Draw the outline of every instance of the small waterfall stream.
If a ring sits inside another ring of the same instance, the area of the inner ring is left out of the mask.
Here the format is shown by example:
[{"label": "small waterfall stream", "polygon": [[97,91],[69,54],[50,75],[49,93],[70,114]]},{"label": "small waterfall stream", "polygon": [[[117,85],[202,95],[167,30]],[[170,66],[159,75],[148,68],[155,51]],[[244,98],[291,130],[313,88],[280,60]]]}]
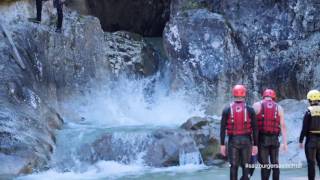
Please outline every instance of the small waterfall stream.
[{"label": "small waterfall stream", "polygon": [[199,151],[191,152],[187,153],[183,151],[182,150],[179,154],[179,163],[181,166],[186,165],[192,164],[197,165],[199,165],[203,164],[203,160],[201,155]]},{"label": "small waterfall stream", "polygon": [[[42,173],[18,178],[21,179],[39,179],[50,176],[49,174],[54,174],[53,179],[85,179],[93,175],[94,179],[122,177],[132,173],[135,174],[170,170],[170,168],[157,168],[149,166],[146,161],[147,157],[152,156],[153,149],[157,143],[165,140],[158,140],[159,136],[166,136],[166,133],[159,135],[158,131],[161,132],[166,129],[170,129],[170,132],[179,133],[178,127],[190,117],[196,115],[201,116],[203,113],[198,106],[192,104],[193,100],[183,94],[183,92],[178,92],[169,95],[165,84],[156,77],[139,80],[132,80],[124,79],[117,82],[110,83],[103,88],[97,89],[80,98],[66,100],[63,105],[66,110],[73,111],[76,116],[69,116],[63,129],[58,132],[57,140],[57,144],[47,171]],[[196,169],[203,168],[203,161],[194,141],[191,144],[186,141],[185,149],[181,148],[178,152],[178,163],[182,167],[193,165],[191,169]],[[189,137],[181,132],[176,138]]]}]

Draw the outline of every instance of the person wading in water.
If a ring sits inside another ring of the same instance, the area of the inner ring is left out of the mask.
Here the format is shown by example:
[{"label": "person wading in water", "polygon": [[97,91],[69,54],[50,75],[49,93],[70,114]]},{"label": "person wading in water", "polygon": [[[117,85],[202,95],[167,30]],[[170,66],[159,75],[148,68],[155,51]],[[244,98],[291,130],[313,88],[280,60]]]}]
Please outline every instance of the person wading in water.
[{"label": "person wading in water", "polygon": [[310,180],[314,180],[315,178],[315,170],[316,160],[320,171],[320,104],[319,106],[320,98],[320,92],[316,90],[312,90],[307,94],[307,98],[308,100],[310,105],[307,110],[304,116],[302,129],[301,132],[299,140],[300,146],[300,148],[303,148],[303,141],[306,136],[306,140],[304,148],[308,166],[308,179]]},{"label": "person wading in water", "polygon": [[261,173],[261,180],[268,180],[270,176],[271,169],[266,167],[270,165],[269,160],[270,159],[272,166],[276,166],[272,169],[273,175],[273,180],[279,180],[280,176],[279,161],[279,152],[280,144],[279,140],[280,132],[282,135],[282,146],[285,152],[288,148],[287,143],[287,133],[286,126],[284,118],[284,112],[282,107],[275,102],[276,98],[276,94],[274,90],[270,89],[266,89],[263,93],[263,100],[259,102],[254,103],[253,107],[257,115],[258,127],[259,131],[258,152],[258,160],[262,166]]},{"label": "person wading in water", "polygon": [[227,107],[223,110],[221,122],[220,141],[220,151],[223,156],[227,155],[225,144],[225,137],[227,132],[228,138],[228,157],[230,165],[230,180],[238,180],[238,169],[240,165],[242,169],[242,180],[249,180],[249,169],[247,166],[250,162],[251,155],[257,154],[258,129],[254,109],[248,106],[245,102],[246,93],[246,89],[244,85],[237,85],[233,87],[232,93],[234,97],[234,102],[231,103],[229,107]]}]

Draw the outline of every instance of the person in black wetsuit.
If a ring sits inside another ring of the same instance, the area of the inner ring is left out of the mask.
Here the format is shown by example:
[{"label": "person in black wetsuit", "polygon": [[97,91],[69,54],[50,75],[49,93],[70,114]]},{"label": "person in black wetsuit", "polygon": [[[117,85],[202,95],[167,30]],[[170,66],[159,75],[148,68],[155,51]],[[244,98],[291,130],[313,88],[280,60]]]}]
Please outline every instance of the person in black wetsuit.
[{"label": "person in black wetsuit", "polygon": [[[258,102],[254,103],[253,107],[257,115],[257,119],[259,132],[258,155],[258,160],[262,166],[261,173],[261,180],[268,180],[272,169],[272,174],[273,180],[280,180],[279,157],[279,152],[280,144],[279,139],[280,133],[282,136],[282,147],[286,152],[288,148],[287,143],[287,132],[284,117],[284,112],[282,107],[275,102],[276,98],[276,94],[274,90],[270,89],[266,89],[263,93],[263,100]],[[273,168],[265,168],[270,165],[270,161]]]},{"label": "person in black wetsuit", "polygon": [[[65,0],[53,0],[54,6],[55,8],[56,6],[58,18],[57,22],[56,31],[57,33],[61,33],[62,29],[63,15],[63,1]],[[35,18],[29,18],[29,20],[35,23],[39,23],[41,22],[42,14],[42,1],[44,0],[36,0],[37,17]]]},{"label": "person in black wetsuit", "polygon": [[238,180],[238,169],[240,165],[242,169],[242,180],[249,180],[249,169],[247,166],[250,162],[251,155],[257,154],[258,129],[254,109],[251,107],[247,106],[245,102],[246,92],[246,88],[242,85],[237,85],[233,88],[232,92],[235,99],[230,105],[223,110],[221,122],[220,139],[220,152],[223,156],[227,156],[225,144],[225,137],[227,132],[228,138],[228,157],[230,165],[230,180]]},{"label": "person in black wetsuit", "polygon": [[315,178],[315,168],[316,160],[320,171],[320,104],[319,106],[320,98],[320,92],[316,90],[310,90],[307,96],[310,105],[304,116],[302,129],[301,132],[299,140],[300,146],[300,148],[303,148],[303,141],[306,136],[305,150],[305,153],[307,161],[308,167],[308,179],[310,180],[314,180]]}]

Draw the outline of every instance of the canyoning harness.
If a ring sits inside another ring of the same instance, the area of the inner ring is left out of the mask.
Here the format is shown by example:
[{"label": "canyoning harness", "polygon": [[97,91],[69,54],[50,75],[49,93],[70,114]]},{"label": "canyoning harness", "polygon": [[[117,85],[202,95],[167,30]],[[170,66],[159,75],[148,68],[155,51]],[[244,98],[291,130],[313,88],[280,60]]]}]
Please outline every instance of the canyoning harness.
[{"label": "canyoning harness", "polygon": [[313,134],[320,134],[320,105],[315,105],[317,106],[312,106],[308,107],[308,111],[309,111],[311,116],[309,132]]},{"label": "canyoning harness", "polygon": [[280,125],[280,120],[279,109],[277,103],[272,100],[263,100],[259,103],[261,104],[261,109],[259,114],[257,115],[259,132],[267,134],[275,135],[279,135],[281,130]]},{"label": "canyoning harness", "polygon": [[227,123],[227,133],[229,136],[238,135],[251,135],[252,131],[251,123],[251,119],[249,115],[248,114],[247,106],[245,102],[234,102],[230,104],[230,112]]}]

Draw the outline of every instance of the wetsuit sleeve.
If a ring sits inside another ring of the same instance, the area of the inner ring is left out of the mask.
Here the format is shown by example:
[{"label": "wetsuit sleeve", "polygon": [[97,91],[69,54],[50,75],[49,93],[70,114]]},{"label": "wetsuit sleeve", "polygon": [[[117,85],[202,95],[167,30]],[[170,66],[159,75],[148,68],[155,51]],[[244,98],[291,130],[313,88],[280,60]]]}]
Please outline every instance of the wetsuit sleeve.
[{"label": "wetsuit sleeve", "polygon": [[221,119],[220,137],[220,143],[221,145],[225,145],[225,144],[226,128],[228,116],[229,116],[229,110],[230,112],[229,108],[225,108],[223,111]]},{"label": "wetsuit sleeve", "polygon": [[258,128],[257,123],[256,114],[254,109],[250,107],[249,109],[248,107],[248,110],[250,114],[251,121],[251,125],[253,132],[253,137],[252,135],[253,143],[256,146],[258,142]]},{"label": "wetsuit sleeve", "polygon": [[311,116],[309,111],[307,111],[304,116],[303,120],[303,124],[302,129],[300,134],[299,143],[303,143],[304,137],[307,135],[309,127],[309,124]]}]

